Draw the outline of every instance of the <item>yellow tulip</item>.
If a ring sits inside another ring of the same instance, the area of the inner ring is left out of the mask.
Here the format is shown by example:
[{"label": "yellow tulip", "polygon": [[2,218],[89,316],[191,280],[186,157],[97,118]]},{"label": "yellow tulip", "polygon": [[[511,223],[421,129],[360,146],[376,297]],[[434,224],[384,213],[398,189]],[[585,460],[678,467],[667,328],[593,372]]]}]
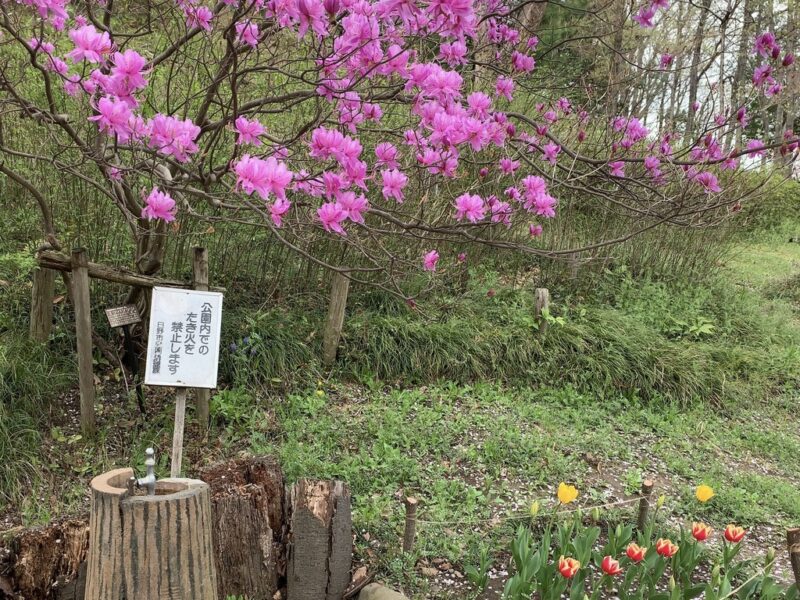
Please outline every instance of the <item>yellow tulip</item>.
[{"label": "yellow tulip", "polygon": [[538,500],[536,500],[531,503],[530,508],[530,515],[532,518],[536,517],[538,513],[540,508],[540,504]]},{"label": "yellow tulip", "polygon": [[568,504],[575,501],[578,496],[578,491],[574,486],[561,482],[559,485],[557,493],[558,499],[561,504]]},{"label": "yellow tulip", "polygon": [[715,494],[712,488],[707,485],[703,484],[696,487],[696,498],[702,503],[709,501]]}]

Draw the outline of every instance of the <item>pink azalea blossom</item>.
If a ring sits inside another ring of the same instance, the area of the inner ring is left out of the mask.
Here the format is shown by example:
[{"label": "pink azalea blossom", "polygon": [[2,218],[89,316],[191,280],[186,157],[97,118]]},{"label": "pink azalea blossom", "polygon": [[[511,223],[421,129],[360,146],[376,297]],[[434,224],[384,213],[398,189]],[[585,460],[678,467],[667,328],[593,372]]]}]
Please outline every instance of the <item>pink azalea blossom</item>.
[{"label": "pink azalea blossom", "polygon": [[759,140],[754,139],[749,141],[746,146],[747,153],[751,154],[754,157],[760,157],[765,154],[764,150],[765,146],[763,142]]},{"label": "pink azalea blossom", "polygon": [[463,41],[456,41],[454,42],[445,42],[440,45],[438,58],[444,61],[451,67],[466,64],[467,46]]},{"label": "pink azalea blossom", "polygon": [[200,127],[196,125],[189,119],[181,120],[174,117],[161,114],[157,114],[147,123],[150,134],[149,147],[156,149],[160,153],[173,156],[179,162],[188,162],[190,154],[197,152],[198,148],[195,141],[200,133]]},{"label": "pink azalea blossom", "polygon": [[234,122],[235,128],[238,134],[236,144],[252,144],[259,147],[262,143],[258,136],[263,134],[265,130],[262,124],[257,120],[250,121],[243,116],[239,116]]},{"label": "pink azalea blossom", "polygon": [[437,263],[439,259],[439,253],[435,250],[431,250],[424,255],[423,260],[423,269],[427,271],[434,272],[436,269]]},{"label": "pink azalea blossom", "polygon": [[529,227],[529,235],[532,237],[537,237],[541,236],[543,232],[543,228],[541,225],[537,224],[530,224]]},{"label": "pink azalea blossom", "polygon": [[514,82],[511,78],[500,76],[497,80],[495,86],[495,91],[497,95],[505,98],[510,101],[513,100],[513,93],[515,86]]},{"label": "pink azalea blossom", "polygon": [[702,186],[706,193],[718,193],[722,191],[718,183],[717,177],[712,173],[705,171],[694,176],[693,180]]},{"label": "pink azalea blossom", "polygon": [[674,60],[674,56],[668,53],[663,53],[660,57],[660,68],[664,69],[671,66]]},{"label": "pink azalea blossom", "polygon": [[467,254],[463,252],[457,255],[457,259],[459,263],[465,263],[467,259]]},{"label": "pink azalea blossom", "polygon": [[466,193],[456,198],[455,203],[456,211],[456,218],[462,221],[465,217],[470,221],[475,223],[483,219],[485,214],[486,208],[484,201],[480,196]]},{"label": "pink azalea blossom", "polygon": [[283,222],[282,220],[284,215],[291,209],[291,202],[285,199],[277,198],[270,206],[270,215],[273,222],[276,227],[281,227]]},{"label": "pink azalea blossom", "polygon": [[625,173],[624,169],[626,164],[622,161],[615,161],[607,163],[610,169],[611,176],[616,177],[625,178]]},{"label": "pink azalea blossom", "polygon": [[526,73],[532,72],[535,67],[535,59],[528,55],[516,51],[512,55],[512,65],[514,70]]},{"label": "pink azalea blossom", "polygon": [[194,28],[199,28],[209,32],[212,30],[211,22],[213,18],[213,13],[207,6],[188,6],[185,11],[187,27],[191,29]]},{"label": "pink azalea blossom", "polygon": [[736,120],[740,127],[746,127],[749,122],[749,118],[747,114],[746,108],[743,106],[737,110],[736,116]]},{"label": "pink azalea blossom", "polygon": [[766,58],[769,58],[772,54],[773,50],[776,46],[776,39],[774,34],[770,32],[764,32],[756,36],[755,43],[754,53]]},{"label": "pink azalea blossom", "polygon": [[346,233],[340,223],[347,218],[348,212],[337,203],[331,202],[322,205],[317,211],[318,217],[322,223],[324,229],[328,232],[334,232],[346,237]]},{"label": "pink azalea blossom", "polygon": [[542,158],[547,161],[552,165],[556,165],[557,157],[561,150],[560,146],[552,142],[550,142],[543,147],[543,153]]},{"label": "pink azalea blossom", "polygon": [[98,114],[94,116],[89,117],[88,120],[97,122],[99,130],[109,135],[117,135],[117,140],[121,143],[125,143],[131,138],[132,132],[131,126],[132,114],[130,107],[123,101],[115,98],[107,97],[103,97],[99,99],[96,108]]},{"label": "pink azalea blossom", "polygon": [[107,78],[100,77],[104,90],[108,93],[124,99],[131,105],[135,105],[131,94],[143,89],[148,85],[144,77],[144,70],[147,60],[134,50],[128,49],[121,53],[117,52],[113,57],[113,65]]},{"label": "pink azalea blossom", "polygon": [[398,156],[398,150],[394,145],[388,142],[382,142],[377,145],[375,149],[375,153],[378,159],[377,164],[380,166],[384,166],[391,169],[396,169],[400,166],[397,160]]},{"label": "pink azalea blossom", "polygon": [[381,173],[383,186],[382,193],[385,199],[394,198],[398,203],[402,203],[404,200],[403,190],[407,184],[409,178],[403,173],[396,169],[382,170]]},{"label": "pink azalea blossom", "polygon": [[793,54],[789,53],[787,53],[784,57],[782,61],[782,66],[784,67],[788,67],[792,65],[795,61],[795,58]]},{"label": "pink azalea blossom", "polygon": [[248,196],[255,192],[265,201],[272,192],[278,199],[286,200],[285,190],[292,181],[293,174],[284,163],[280,162],[274,157],[270,157],[265,160],[245,154],[233,167],[237,177],[236,189],[242,189]]},{"label": "pink azalea blossom", "polygon": [[773,70],[771,65],[764,64],[757,67],[754,71],[752,78],[753,84],[759,87],[762,86],[771,79],[771,75]]},{"label": "pink azalea blossom", "polygon": [[349,219],[354,222],[364,224],[363,212],[369,209],[368,201],[363,194],[358,195],[354,192],[348,191],[340,194],[337,202],[341,209],[345,210]]},{"label": "pink azalea blossom", "polygon": [[93,25],[86,25],[69,31],[69,36],[76,47],[67,54],[74,64],[83,60],[92,63],[99,63],[103,61],[106,55],[110,53],[112,48],[112,44],[108,32],[98,32]]},{"label": "pink azalea blossom", "polygon": [[505,174],[512,174],[518,169],[520,165],[520,161],[515,161],[509,158],[502,158],[499,163],[501,171]]},{"label": "pink azalea blossom", "polygon": [[259,44],[259,29],[257,24],[249,20],[246,21],[241,21],[236,23],[235,28],[237,36],[237,41],[244,43],[254,48]]},{"label": "pink azalea blossom", "polygon": [[176,205],[172,197],[167,192],[162,192],[155,186],[146,199],[146,206],[142,209],[141,217],[150,220],[156,220],[160,219],[166,222],[174,221],[175,217]]},{"label": "pink azalea blossom", "polygon": [[637,14],[632,17],[632,20],[644,28],[654,28],[653,18],[656,16],[656,8],[650,4],[645,6],[641,7]]}]

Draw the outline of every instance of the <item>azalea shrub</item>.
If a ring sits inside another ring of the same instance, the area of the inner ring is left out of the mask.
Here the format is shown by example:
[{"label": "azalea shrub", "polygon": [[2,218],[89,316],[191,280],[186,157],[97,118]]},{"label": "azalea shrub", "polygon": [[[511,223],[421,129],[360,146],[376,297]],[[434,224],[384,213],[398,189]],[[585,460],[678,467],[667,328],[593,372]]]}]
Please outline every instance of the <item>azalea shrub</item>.
[{"label": "azalea shrub", "polygon": [[[632,220],[628,238],[663,223],[694,228],[717,223],[766,188],[741,176],[744,165],[769,156],[791,155],[799,144],[792,130],[761,140],[749,136],[750,104],[777,105],[796,66],[774,31],[760,31],[748,41],[756,59],[738,105],[726,106],[712,88],[690,106],[691,128],[672,121],[647,124],[645,113],[632,114],[588,85],[571,81],[568,94],[536,71],[541,42],[522,22],[528,4],[495,0],[253,0],[132,2],[48,0],[2,0],[0,106],[4,115],[16,115],[33,136],[5,136],[0,146],[0,171],[41,208],[44,238],[58,249],[65,233],[42,190],[28,173],[36,164],[57,169],[63,178],[82,182],[114,206],[133,239],[133,261],[140,272],[155,273],[161,268],[169,238],[181,235],[183,219],[197,219],[211,230],[221,221],[256,228],[318,267],[346,272],[349,278],[378,286],[409,301],[415,292],[402,275],[427,276],[461,268],[475,244],[549,258],[555,255],[538,240],[573,194],[579,194]],[[665,0],[638,2],[624,20],[636,28],[652,29],[671,8]],[[630,61],[630,79],[654,70],[681,70],[673,54],[663,51],[655,68]],[[604,239],[559,253],[602,249],[620,240]]]},{"label": "azalea shrub", "polygon": [[[532,597],[546,600],[567,597],[576,600],[616,597],[622,600],[684,600],[701,597],[711,600],[728,598],[793,599],[798,597],[798,588],[780,583],[773,574],[775,551],[771,548],[761,558],[743,559],[739,556],[748,534],[744,528],[731,523],[720,533],[699,521],[670,534],[656,526],[657,511],[663,507],[663,496],[656,504],[656,510],[643,529],[637,532],[632,524],[608,525],[604,532],[599,524],[599,511],[593,508],[587,520],[581,510],[572,511],[570,516],[559,520],[565,505],[577,499],[577,489],[563,483],[559,487],[557,500],[550,515],[542,515],[548,521],[544,527],[519,526],[511,544],[512,575],[505,583],[503,598],[510,600],[527,600]],[[709,502],[714,492],[707,486],[699,486],[696,495],[700,502]],[[539,502],[531,506],[532,524],[540,517]],[[469,570],[471,581],[476,582],[477,570],[473,567]]]}]

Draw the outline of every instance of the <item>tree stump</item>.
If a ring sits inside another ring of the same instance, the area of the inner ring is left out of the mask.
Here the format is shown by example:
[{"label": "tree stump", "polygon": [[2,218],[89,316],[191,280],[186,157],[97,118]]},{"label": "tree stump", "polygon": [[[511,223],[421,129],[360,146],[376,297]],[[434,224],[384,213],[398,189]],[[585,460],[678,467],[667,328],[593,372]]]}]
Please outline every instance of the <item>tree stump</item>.
[{"label": "tree stump", "polygon": [[127,481],[133,474],[132,469],[117,469],[94,478],[91,483],[92,502],[85,598],[89,600],[217,600],[217,585],[212,546],[210,494],[208,485],[201,481],[188,479],[166,479],[156,482],[156,496],[129,495],[126,488]]},{"label": "tree stump", "polygon": [[219,595],[221,599],[228,595],[241,595],[253,600],[271,600],[283,585],[286,572],[286,532],[284,504],[285,483],[282,471],[274,458],[243,459],[201,469],[200,476],[211,487],[211,501],[213,517],[213,536]]},{"label": "tree stump", "polygon": [[292,487],[287,500],[291,510],[287,586],[289,600],[341,600],[349,583],[352,563],[352,520],[350,506],[350,492],[346,485],[337,481],[314,482],[301,480]]}]

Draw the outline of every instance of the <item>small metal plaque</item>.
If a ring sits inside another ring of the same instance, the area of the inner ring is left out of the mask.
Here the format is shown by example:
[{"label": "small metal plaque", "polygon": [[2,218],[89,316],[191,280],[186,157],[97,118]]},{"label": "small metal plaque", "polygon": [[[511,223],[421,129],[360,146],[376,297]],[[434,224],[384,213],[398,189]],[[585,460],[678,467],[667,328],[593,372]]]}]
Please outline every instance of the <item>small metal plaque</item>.
[{"label": "small metal plaque", "polygon": [[141,322],[141,317],[135,305],[125,305],[123,306],[105,309],[105,313],[112,328],[120,327]]}]

